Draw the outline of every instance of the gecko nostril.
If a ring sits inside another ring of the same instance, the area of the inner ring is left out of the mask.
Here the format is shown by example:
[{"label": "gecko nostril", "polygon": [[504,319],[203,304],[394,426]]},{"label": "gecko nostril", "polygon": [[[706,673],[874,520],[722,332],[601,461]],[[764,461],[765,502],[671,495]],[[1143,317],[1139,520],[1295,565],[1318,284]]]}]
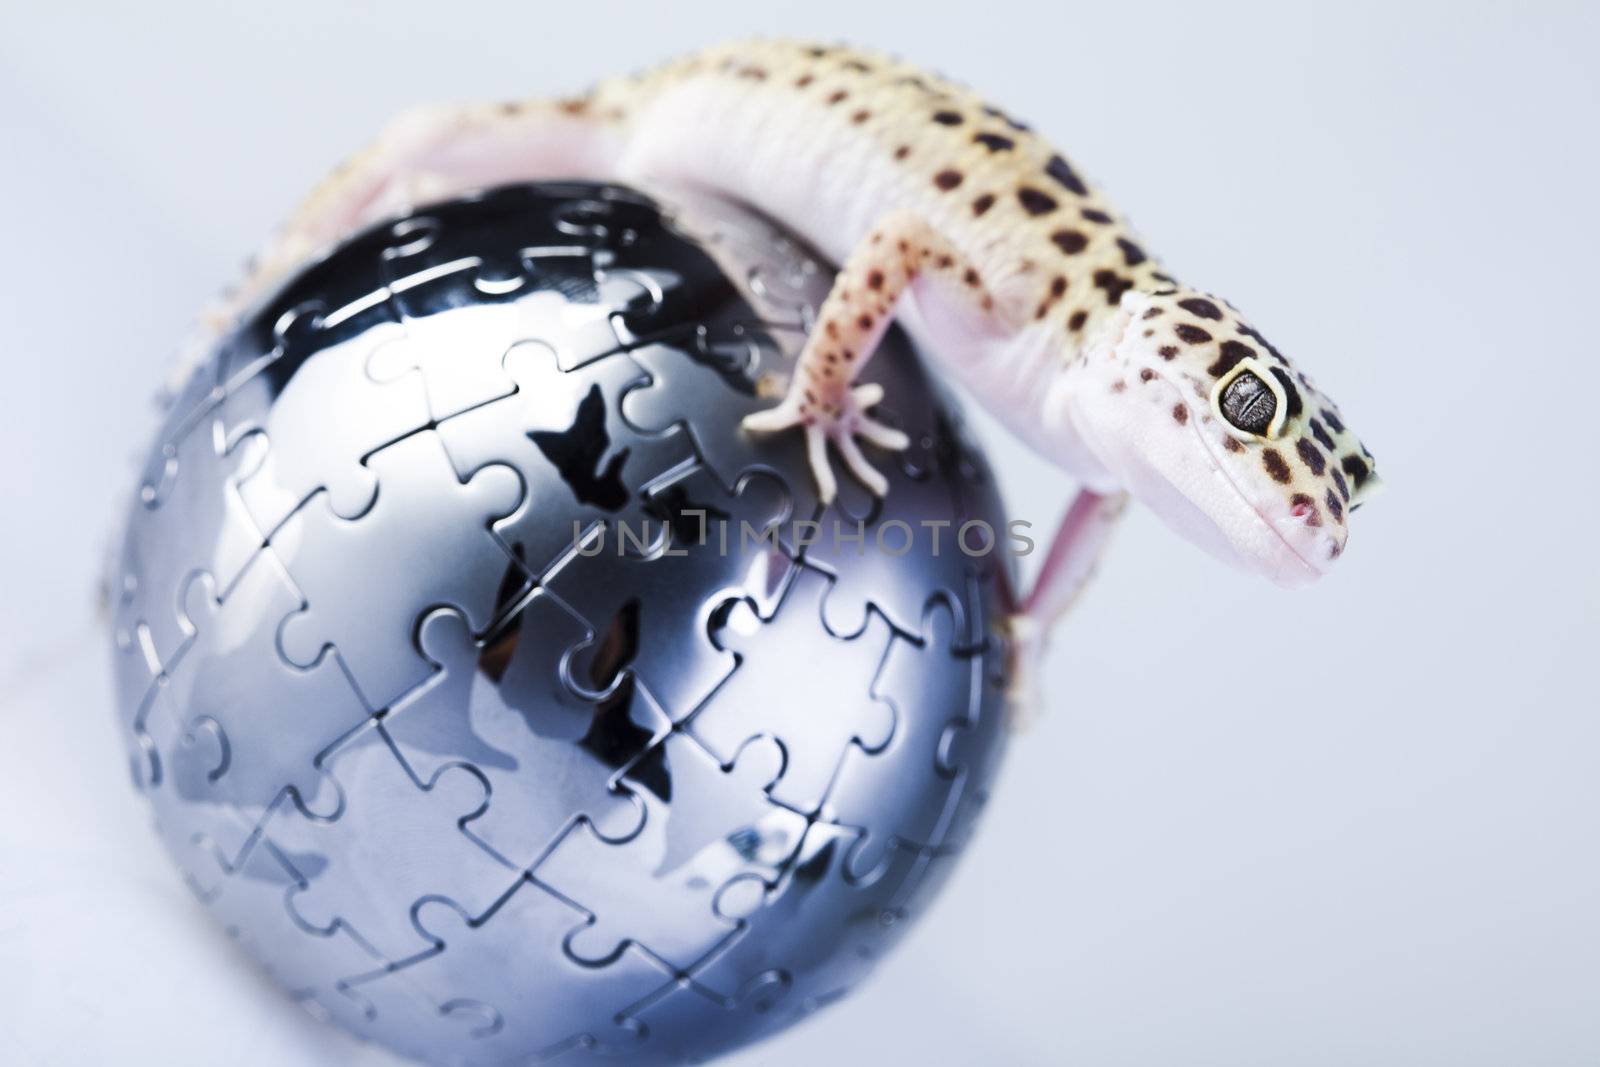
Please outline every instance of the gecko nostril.
[{"label": "gecko nostril", "polygon": [[1299,520],[1304,521],[1310,518],[1314,512],[1314,508],[1310,504],[1303,502],[1297,502],[1290,508],[1290,514],[1292,518]]}]

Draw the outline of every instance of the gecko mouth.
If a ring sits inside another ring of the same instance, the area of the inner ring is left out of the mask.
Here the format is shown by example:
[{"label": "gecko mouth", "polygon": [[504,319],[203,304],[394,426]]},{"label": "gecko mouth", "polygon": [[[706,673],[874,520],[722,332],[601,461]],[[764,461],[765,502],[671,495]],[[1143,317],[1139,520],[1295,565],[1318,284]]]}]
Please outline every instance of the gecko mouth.
[{"label": "gecko mouth", "polygon": [[[1231,488],[1236,498],[1244,503],[1257,521],[1271,536],[1278,546],[1303,569],[1301,574],[1286,574],[1276,569],[1271,576],[1282,584],[1298,584],[1318,578],[1327,572],[1336,553],[1330,553],[1326,546],[1331,540],[1324,535],[1311,535],[1315,547],[1303,550],[1284,530],[1242,487],[1219,456],[1212,443],[1201,429],[1200,420],[1192,412],[1187,424],[1191,434],[1201,447],[1211,467]],[[1310,533],[1312,529],[1303,514],[1290,510],[1282,521],[1297,529]],[[1181,392],[1169,381],[1162,376],[1162,382],[1179,394],[1179,403],[1183,403]]]},{"label": "gecko mouth", "polygon": [[[1311,528],[1303,518],[1285,510],[1282,519],[1274,519],[1272,510],[1254,498],[1235,476],[1202,426],[1208,413],[1197,410],[1187,403],[1184,390],[1156,369],[1156,382],[1170,394],[1171,407],[1182,406],[1186,412],[1183,428],[1198,448],[1208,475],[1227,490],[1230,512],[1222,513],[1201,503],[1194,493],[1183,490],[1184,472],[1178,467],[1171,474],[1152,458],[1135,459],[1135,463],[1164,485],[1158,493],[1148,484],[1145,491],[1165,497],[1170,508],[1162,515],[1172,525],[1212,552],[1259,572],[1281,585],[1301,585],[1315,580],[1327,571],[1331,562],[1326,535]],[[1176,512],[1181,509],[1193,515],[1189,522]]]}]

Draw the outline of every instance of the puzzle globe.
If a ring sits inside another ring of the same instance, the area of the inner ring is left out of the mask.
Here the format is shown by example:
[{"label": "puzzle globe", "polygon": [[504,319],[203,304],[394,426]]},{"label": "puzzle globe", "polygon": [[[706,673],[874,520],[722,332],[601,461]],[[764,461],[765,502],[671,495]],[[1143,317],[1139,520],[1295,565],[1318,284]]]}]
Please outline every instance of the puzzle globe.
[{"label": "puzzle globe", "polygon": [[777,396],[832,275],[811,252],[749,211],[705,198],[587,184],[516,185],[451,201],[367,229],[307,265],[224,336],[168,404],[129,508],[111,592],[119,731],[164,843],[216,922],[308,1009],[412,1058],[439,1063],[700,1061],[772,1034],[854,989],[924,909],[967,845],[1005,748],[1006,650],[993,625],[1011,594],[1004,516],[987,467],[897,331],[865,375],[886,389],[877,413],[913,438],[905,453],[871,452],[891,487],[881,500],[852,482],[826,507],[816,497],[801,434],[749,437],[739,421]]}]

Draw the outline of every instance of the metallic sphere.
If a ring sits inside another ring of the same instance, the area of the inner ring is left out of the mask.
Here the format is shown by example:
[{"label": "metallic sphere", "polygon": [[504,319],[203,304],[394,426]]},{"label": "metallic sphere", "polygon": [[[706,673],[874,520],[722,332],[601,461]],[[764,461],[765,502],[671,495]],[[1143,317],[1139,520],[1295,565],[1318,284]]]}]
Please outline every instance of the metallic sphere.
[{"label": "metallic sphere", "polygon": [[403,1053],[437,1063],[522,1063],[618,1054],[634,1063],[697,1061],[768,1035],[853,988],[919,913],[966,840],[1004,749],[1005,655],[992,624],[1010,594],[1005,522],[988,470],[896,331],[865,374],[887,389],[880,413],[914,438],[905,454],[870,453],[891,484],[882,502],[850,482],[832,507],[819,507],[799,433],[752,439],[739,421],[778,396],[831,275],[791,239],[743,209],[702,198],[586,184],[518,185],[459,199],[365,231],[307,267],[247,317],[171,402],[130,511],[112,595],[120,729],[164,839],[199,896],[242,945],[306,1006]]}]

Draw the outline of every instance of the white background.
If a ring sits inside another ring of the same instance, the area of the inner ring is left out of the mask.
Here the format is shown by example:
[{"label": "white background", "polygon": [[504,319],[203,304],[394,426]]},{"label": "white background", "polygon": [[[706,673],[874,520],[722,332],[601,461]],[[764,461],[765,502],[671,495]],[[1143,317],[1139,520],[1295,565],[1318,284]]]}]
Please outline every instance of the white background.
[{"label": "white background", "polygon": [[[1219,567],[1137,513],[1056,643],[1046,684],[1054,710],[1018,741],[981,837],[936,909],[867,991],[741,1061],[745,1064],[920,1062],[1116,1065],[1585,1065],[1600,1063],[1600,725],[1595,539],[1600,348],[1594,269],[1597,21],[1593,5],[1104,3],[806,4],[330,4],[284,0],[272,3],[0,7],[0,470],[5,478],[0,543],[0,1059],[9,1064],[386,1063],[303,1018],[241,964],[158,854],[111,734],[106,633],[92,619],[93,584],[175,341],[192,315],[312,181],[407,103],[554,93],[735,33],[846,37],[922,60],[1027,117],[1107,186],[1178,275],[1233,299],[1332,392],[1379,459],[1390,489],[1356,517],[1350,550],[1335,574],[1315,589],[1289,594]],[[984,422],[1014,515],[1048,526],[1071,486]]]}]

